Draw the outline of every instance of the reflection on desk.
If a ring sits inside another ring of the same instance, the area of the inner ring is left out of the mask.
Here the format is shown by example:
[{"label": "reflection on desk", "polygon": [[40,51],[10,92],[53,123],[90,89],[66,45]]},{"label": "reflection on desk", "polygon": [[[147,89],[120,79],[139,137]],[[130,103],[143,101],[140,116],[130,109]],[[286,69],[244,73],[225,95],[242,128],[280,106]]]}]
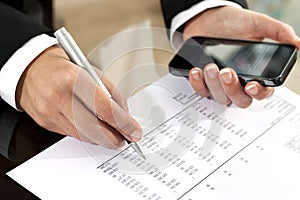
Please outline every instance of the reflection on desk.
[{"label": "reflection on desk", "polygon": [[30,193],[25,189],[8,177],[5,173],[48,147],[64,137],[63,136],[55,133],[50,132],[44,129],[35,123],[26,113],[17,111],[6,104],[0,102],[0,172],[0,185],[1,197],[5,197],[8,199],[38,199],[34,195]]}]

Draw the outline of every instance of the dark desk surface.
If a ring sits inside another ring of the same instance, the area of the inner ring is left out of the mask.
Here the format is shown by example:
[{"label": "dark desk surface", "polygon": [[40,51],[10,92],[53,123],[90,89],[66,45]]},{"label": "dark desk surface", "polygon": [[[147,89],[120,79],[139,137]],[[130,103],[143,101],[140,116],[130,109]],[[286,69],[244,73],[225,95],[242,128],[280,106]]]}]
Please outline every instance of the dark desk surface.
[{"label": "dark desk surface", "polygon": [[64,136],[54,133],[52,133],[44,129],[39,126],[28,116],[24,113],[18,112],[6,105],[1,105],[0,108],[0,173],[1,171],[0,180],[0,187],[1,197],[5,197],[5,199],[39,199],[6,175],[7,172],[16,167],[33,156],[45,149],[59,140]]}]

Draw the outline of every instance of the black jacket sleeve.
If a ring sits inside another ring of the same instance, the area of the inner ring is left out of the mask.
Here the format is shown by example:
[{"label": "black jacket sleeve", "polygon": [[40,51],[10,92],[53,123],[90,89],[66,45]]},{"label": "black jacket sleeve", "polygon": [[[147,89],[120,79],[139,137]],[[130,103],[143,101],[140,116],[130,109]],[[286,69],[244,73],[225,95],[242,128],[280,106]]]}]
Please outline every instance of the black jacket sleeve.
[{"label": "black jacket sleeve", "polygon": [[[194,5],[204,0],[161,0],[161,5],[163,13],[164,19],[166,26],[168,29],[170,28],[172,19],[179,13],[184,10],[188,9]],[[247,8],[248,6],[246,0],[230,0],[233,2],[240,4],[242,7]]]},{"label": "black jacket sleeve", "polygon": [[44,33],[52,35],[52,30],[38,23],[34,22],[28,17],[20,12],[9,6],[1,2],[0,3],[0,69],[4,64],[14,52],[22,46],[22,45],[35,36]]},{"label": "black jacket sleeve", "polygon": [[[0,3],[0,69],[13,54],[19,48],[25,43],[32,38],[42,33],[45,33],[52,36],[52,30],[36,22],[34,22],[28,17],[17,10],[16,9],[22,10],[23,1],[15,0],[9,0],[5,1],[1,0]],[[18,120],[17,111],[14,117],[8,117],[6,110],[10,107],[0,98],[0,126],[1,128],[0,133],[2,138],[6,134],[8,135],[7,140],[3,139],[4,138],[0,139],[0,153],[3,152],[3,148],[5,141],[9,141],[9,138]],[[6,4],[2,2],[8,3]]]}]

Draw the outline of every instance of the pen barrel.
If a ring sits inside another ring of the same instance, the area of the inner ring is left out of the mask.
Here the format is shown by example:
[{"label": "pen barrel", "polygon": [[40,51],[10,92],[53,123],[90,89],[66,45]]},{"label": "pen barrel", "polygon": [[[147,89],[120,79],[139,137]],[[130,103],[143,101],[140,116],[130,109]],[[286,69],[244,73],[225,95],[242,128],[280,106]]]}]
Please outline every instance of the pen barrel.
[{"label": "pen barrel", "polygon": [[[85,69],[91,76],[102,89],[110,98],[112,96],[111,95],[104,84],[103,84],[101,80],[95,71],[93,67],[83,53],[72,37],[70,33],[63,27],[62,27],[54,33],[54,34],[57,39],[59,43],[68,55],[71,60],[71,61]],[[127,141],[134,149],[137,152],[145,159],[145,157],[141,149],[137,143],[133,142],[131,142],[127,140]],[[99,116],[97,117],[101,119]]]},{"label": "pen barrel", "polygon": [[91,76],[96,82],[104,91],[110,98],[112,96],[111,95],[105,86],[102,82],[92,66],[79,47],[68,31],[63,27],[55,32],[54,34],[56,37],[59,43],[63,48],[68,55],[71,60],[71,61],[85,69]]}]

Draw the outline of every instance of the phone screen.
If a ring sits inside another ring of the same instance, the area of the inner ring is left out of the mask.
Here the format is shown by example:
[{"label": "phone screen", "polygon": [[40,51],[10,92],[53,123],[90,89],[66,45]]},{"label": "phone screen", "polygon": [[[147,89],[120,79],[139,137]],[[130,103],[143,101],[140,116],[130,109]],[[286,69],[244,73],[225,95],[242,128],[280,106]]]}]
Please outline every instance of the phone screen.
[{"label": "phone screen", "polygon": [[273,45],[271,46],[262,44],[248,45],[243,46],[239,45],[230,44],[220,44],[222,43],[211,46],[205,46],[205,48],[208,53],[212,58],[217,65],[221,65],[223,67],[230,67],[234,69],[238,74],[249,74],[254,76],[258,76],[262,75],[266,67],[271,60],[275,53],[278,49],[278,46]]}]

